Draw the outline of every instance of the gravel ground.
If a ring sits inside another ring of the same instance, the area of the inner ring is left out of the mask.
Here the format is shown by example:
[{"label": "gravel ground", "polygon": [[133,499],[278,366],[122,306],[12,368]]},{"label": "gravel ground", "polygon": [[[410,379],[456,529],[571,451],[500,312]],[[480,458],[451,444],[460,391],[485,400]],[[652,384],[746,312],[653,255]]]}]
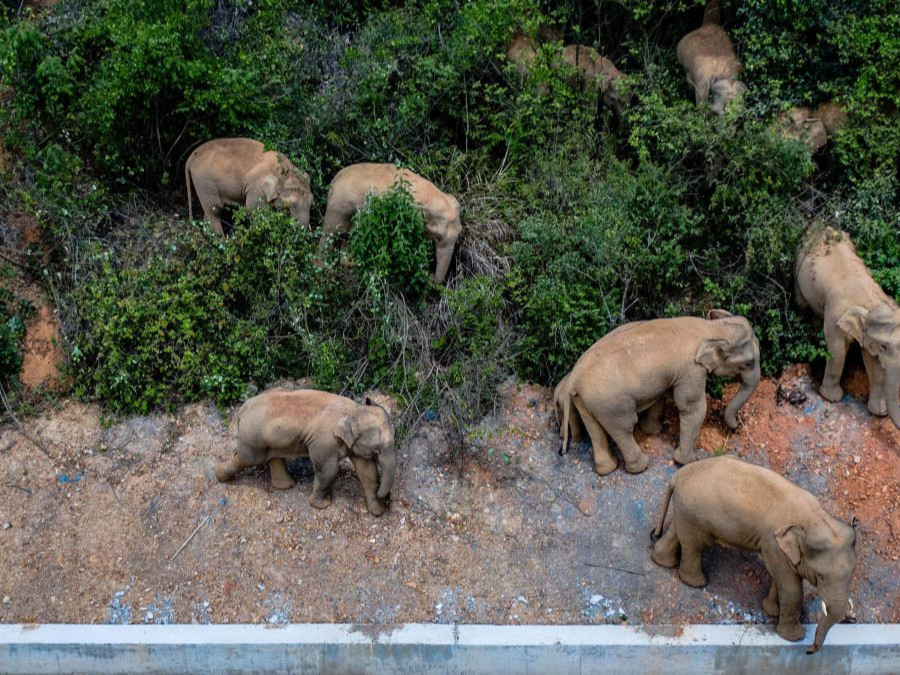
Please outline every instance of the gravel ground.
[{"label": "gravel ground", "polygon": [[[710,585],[694,590],[649,560],[650,540],[670,475],[678,415],[670,404],[664,433],[637,438],[652,460],[649,470],[636,476],[617,471],[602,479],[593,473],[589,446],[583,443],[561,458],[550,389],[510,382],[498,392],[498,412],[467,431],[467,448],[453,453],[437,424],[423,424],[405,439],[390,511],[380,520],[368,515],[350,463],[341,470],[332,507],[320,512],[308,506],[313,471],[305,459],[290,463],[299,486],[284,492],[272,489],[265,469],[249,471],[227,486],[214,481],[214,463],[230,454],[230,425],[213,406],[188,405],[176,414],[125,418],[105,427],[99,407],[66,401],[56,410],[24,423],[45,449],[39,450],[11,425],[0,430],[0,622],[171,623],[403,622],[649,624],[768,622],[760,606],[769,578],[757,555],[713,547],[703,558]],[[730,435],[717,418],[724,403],[712,400],[700,444],[709,453],[730,452],[777,470],[818,496],[829,511],[846,521],[859,517],[859,561],[853,593],[857,622],[900,622],[900,433],[888,420],[871,418],[865,408],[866,379],[858,369],[848,379],[845,401],[829,405],[815,393],[808,367],[790,368],[779,380],[765,379],[742,413],[743,426]],[[819,602],[807,587],[806,614],[814,621]],[[173,562],[173,554],[199,528]]]}]

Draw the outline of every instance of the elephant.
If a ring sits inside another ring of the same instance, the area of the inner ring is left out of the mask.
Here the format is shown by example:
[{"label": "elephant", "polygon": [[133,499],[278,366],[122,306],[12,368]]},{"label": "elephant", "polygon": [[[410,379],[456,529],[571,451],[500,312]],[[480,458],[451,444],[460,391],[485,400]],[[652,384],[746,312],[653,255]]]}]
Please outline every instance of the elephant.
[{"label": "elephant", "polygon": [[[814,496],[771,470],[745,462],[733,456],[723,455],[702,460],[678,470],[669,483],[659,524],[653,535],[656,540],[651,557],[656,564],[669,569],[677,565],[679,578],[690,587],[702,587],[708,583],[701,566],[701,550],[715,543],[761,553],[763,561],[772,578],[770,589],[761,606],[768,615],[778,617],[777,634],[790,641],[800,641],[806,634],[799,621],[803,597],[802,579],[816,586],[823,607],[813,643],[806,652],[812,654],[821,647],[830,628],[844,618],[852,607],[849,591],[856,564],[854,528],[829,515]],[[660,537],[671,500],[672,518],[668,530]]]},{"label": "elephant", "polygon": [[361,163],[344,167],[332,180],[323,223],[324,232],[321,243],[324,244],[329,235],[349,230],[352,224],[352,218],[369,192],[379,193],[388,190],[400,179],[408,183],[414,200],[423,210],[428,238],[436,243],[436,268],[433,278],[437,284],[445,281],[457,240],[462,231],[459,203],[456,198],[439,190],[433,183],[406,169],[401,169],[392,164]]},{"label": "elephant", "polygon": [[849,345],[854,341],[859,342],[870,385],[868,408],[873,415],[888,415],[894,424],[900,429],[900,404],[897,399],[900,388],[900,306],[886,294],[872,276],[846,233],[827,227],[812,231],[799,248],[794,269],[796,302],[801,309],[808,309],[822,321],[826,344],[831,356],[827,361],[820,391],[823,398],[833,402],[841,400],[843,393],[840,382]]},{"label": "elephant", "polygon": [[610,453],[607,434],[616,442],[624,458],[626,471],[639,474],[649,466],[649,459],[634,440],[633,429],[640,413],[646,413],[640,425],[647,434],[661,431],[660,418],[664,408],[665,394],[671,389],[680,414],[680,441],[673,459],[682,465],[697,460],[696,447],[707,406],[705,388],[707,375],[740,376],[742,385],[725,410],[724,416],[727,426],[737,428],[737,413],[755,391],[760,379],[760,358],[758,341],[747,319],[716,308],[705,318],[685,317],[651,320],[624,325],[600,339],[579,358],[569,376],[570,398],[591,439],[596,473],[606,475],[617,469],[617,461]]},{"label": "elephant", "polygon": [[727,107],[742,97],[747,90],[746,85],[739,79],[744,68],[738,58],[727,32],[720,26],[714,23],[708,23],[684,36],[677,45],[678,60],[687,72],[688,81],[694,89],[697,106],[708,103],[713,113],[717,115],[723,115]]},{"label": "elephant", "polygon": [[312,198],[309,175],[295,167],[287,157],[275,151],[266,151],[262,142],[246,138],[222,138],[205,142],[189,156],[185,168],[189,218],[193,219],[191,186],[195,189],[206,219],[217,234],[224,237],[221,217],[223,205],[244,205],[249,209],[268,203],[277,208],[287,208],[293,218],[305,227],[309,227]]},{"label": "elephant", "polygon": [[779,133],[786,138],[795,138],[804,142],[813,154],[825,146],[827,142],[827,134],[826,127],[822,120],[808,106],[798,106],[781,112],[776,117],[776,123],[779,128]]},{"label": "elephant", "polygon": [[344,457],[350,458],[362,487],[369,513],[380,517],[386,510],[385,502],[389,497],[396,473],[397,461],[393,427],[385,410],[367,397],[364,404],[359,404],[348,398],[317,390],[291,391],[273,388],[246,401],[237,413],[237,437],[235,454],[231,460],[219,463],[216,468],[216,477],[221,482],[231,481],[242,469],[268,462],[273,486],[278,489],[290,489],[295,483],[288,474],[284,462],[285,458],[307,456],[311,459],[315,473],[310,505],[323,510],[332,503],[331,487],[338,473],[339,462]]},{"label": "elephant", "polygon": [[844,104],[838,102],[830,101],[819,104],[814,115],[820,119],[824,127],[829,138],[835,134],[846,123],[848,116]]},{"label": "elephant", "polygon": [[517,71],[522,78],[526,78],[529,76],[532,64],[537,55],[538,50],[538,46],[532,38],[518,33],[507,49],[507,57],[515,66]]},{"label": "elephant", "polygon": [[600,54],[593,48],[576,44],[564,46],[562,54],[564,62],[569,66],[578,70],[582,81],[582,86],[586,89],[596,91],[602,98],[605,104],[610,106],[621,116],[625,106],[630,102],[630,95],[625,84],[625,77],[610,60]]}]

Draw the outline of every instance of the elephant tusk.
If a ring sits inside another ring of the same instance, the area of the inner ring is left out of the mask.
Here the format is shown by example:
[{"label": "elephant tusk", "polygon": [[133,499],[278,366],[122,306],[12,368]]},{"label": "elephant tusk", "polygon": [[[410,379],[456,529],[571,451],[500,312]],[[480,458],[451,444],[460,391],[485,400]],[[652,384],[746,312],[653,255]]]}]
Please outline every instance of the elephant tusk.
[{"label": "elephant tusk", "polygon": [[824,616],[828,617],[827,607],[825,601],[823,600],[821,604],[822,604],[822,608]]}]

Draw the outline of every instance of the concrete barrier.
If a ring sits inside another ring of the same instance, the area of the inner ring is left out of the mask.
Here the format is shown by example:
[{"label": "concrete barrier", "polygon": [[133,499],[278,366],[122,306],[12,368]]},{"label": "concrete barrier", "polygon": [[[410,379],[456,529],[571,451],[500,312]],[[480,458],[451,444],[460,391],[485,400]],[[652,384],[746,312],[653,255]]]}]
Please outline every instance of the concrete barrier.
[{"label": "concrete barrier", "polygon": [[412,624],[396,625],[294,624],[274,629],[261,625],[0,625],[0,673],[84,673],[192,672],[343,673],[384,672],[445,673],[518,673],[687,672],[768,673],[777,672],[830,673],[900,673],[900,624],[876,625],[846,624],[833,627],[822,650],[809,657],[804,651],[813,638],[813,626],[808,626],[805,642],[789,643],[776,636],[771,625],[692,625],[675,627],[585,626],[509,626]]}]

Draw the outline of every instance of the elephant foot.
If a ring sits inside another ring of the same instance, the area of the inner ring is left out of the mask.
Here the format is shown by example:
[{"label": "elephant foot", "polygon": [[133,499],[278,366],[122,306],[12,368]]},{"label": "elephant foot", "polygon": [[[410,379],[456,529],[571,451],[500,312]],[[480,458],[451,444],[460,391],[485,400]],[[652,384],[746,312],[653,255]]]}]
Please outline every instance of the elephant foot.
[{"label": "elephant foot", "polygon": [[376,517],[382,516],[387,510],[386,505],[376,498],[372,500],[367,500],[367,508],[370,514]]},{"label": "elephant foot", "polygon": [[776,627],[776,632],[783,638],[789,641],[797,641],[802,640],[805,636],[805,630],[801,624],[796,620],[789,622],[779,622]]},{"label": "elephant foot", "polygon": [[686,585],[697,588],[703,587],[707,585],[707,579],[703,573],[692,573],[684,571],[680,566],[678,572],[679,577]]},{"label": "elephant foot", "polygon": [[837,402],[841,400],[843,396],[843,391],[840,385],[827,385],[823,383],[819,390],[823,398],[831,402]]},{"label": "elephant foot", "polygon": [[640,423],[640,428],[645,434],[652,435],[660,433],[663,428],[662,423],[657,419],[644,418]]},{"label": "elephant foot", "polygon": [[325,509],[329,507],[333,502],[333,497],[330,495],[320,498],[312,495],[309,500],[310,505],[315,508],[320,509]]},{"label": "elephant foot", "polygon": [[775,617],[779,616],[780,612],[780,607],[778,601],[774,601],[767,596],[763,599],[762,604],[763,610],[768,616]]},{"label": "elephant foot", "polygon": [[665,568],[673,568],[677,566],[679,562],[677,554],[672,551],[661,551],[658,546],[654,546],[651,554],[651,558],[654,563]]},{"label": "elephant foot", "polygon": [[699,460],[695,450],[685,450],[679,447],[676,451],[673,456],[674,461],[682,465],[686,465]]},{"label": "elephant foot", "polygon": [[625,466],[626,471],[633,474],[641,473],[649,467],[650,461],[649,457],[644,453],[640,453],[637,459],[633,462],[626,461]]},{"label": "elephant foot", "polygon": [[216,465],[215,474],[218,482],[228,482],[234,479],[236,475],[236,473],[231,466],[230,462],[221,462]]},{"label": "elephant foot", "polygon": [[293,488],[296,483],[289,475],[279,475],[273,474],[271,478],[271,483],[274,488],[281,490],[285,490]]},{"label": "elephant foot", "polygon": [[599,463],[595,461],[594,469],[597,474],[601,476],[604,476],[609,474],[616,470],[618,466],[618,462],[614,459],[611,459],[607,462]]},{"label": "elephant foot", "polygon": [[888,412],[886,402],[884,398],[877,399],[870,397],[868,401],[868,409],[871,414],[875,416],[886,416]]},{"label": "elephant foot", "polygon": [[276,489],[285,490],[294,487],[295,483],[293,479],[288,473],[283,459],[278,458],[270,461],[269,463],[271,482]]}]

